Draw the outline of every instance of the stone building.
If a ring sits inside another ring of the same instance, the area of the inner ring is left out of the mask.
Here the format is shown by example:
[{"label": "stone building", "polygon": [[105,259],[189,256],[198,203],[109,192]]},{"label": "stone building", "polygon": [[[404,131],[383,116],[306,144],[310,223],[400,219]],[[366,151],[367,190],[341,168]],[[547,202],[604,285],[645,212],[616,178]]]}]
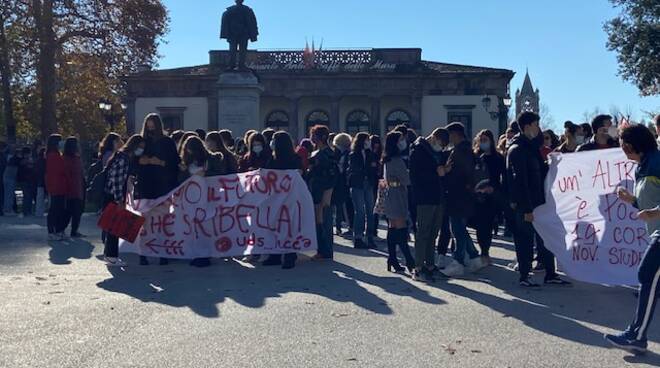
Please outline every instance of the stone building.
[{"label": "stone building", "polygon": [[[501,132],[505,126],[510,105],[509,84],[514,74],[512,70],[451,64],[422,60],[422,49],[379,49],[304,51],[249,51],[248,66],[257,74],[259,87],[257,120],[245,125],[244,129],[233,129],[235,134],[241,134],[243,130],[270,127],[287,130],[295,137],[304,136],[311,125],[326,124],[334,131],[384,133],[399,123],[406,123],[425,135],[436,127],[455,121],[464,122],[471,136],[481,129],[491,129],[494,133]],[[210,51],[210,63],[205,65],[163,70],[143,70],[125,78],[126,86],[127,123],[130,133],[140,129],[144,116],[151,112],[161,113],[167,129],[196,129],[217,130],[229,125],[222,118],[222,103],[218,100],[223,93],[224,84],[218,82],[228,63],[229,55],[227,51]]]},{"label": "stone building", "polygon": [[524,80],[522,88],[516,91],[516,116],[518,116],[521,112],[526,111],[531,111],[539,114],[540,108],[540,92],[538,89],[534,90],[528,71],[527,70]]}]

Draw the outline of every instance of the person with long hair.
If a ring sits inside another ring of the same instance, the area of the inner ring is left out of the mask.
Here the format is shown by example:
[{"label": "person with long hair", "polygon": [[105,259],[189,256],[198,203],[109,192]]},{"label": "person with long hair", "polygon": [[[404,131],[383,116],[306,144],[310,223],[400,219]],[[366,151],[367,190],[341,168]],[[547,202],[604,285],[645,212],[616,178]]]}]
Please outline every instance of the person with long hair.
[{"label": "person with long hair", "polygon": [[66,224],[64,220],[66,216],[66,197],[67,191],[65,177],[65,169],[64,160],[61,153],[63,147],[62,136],[58,134],[51,134],[47,141],[46,164],[46,171],[45,175],[46,187],[50,200],[47,221],[49,240],[66,240],[64,232]]},{"label": "person with long hair", "polygon": [[29,146],[24,146],[21,150],[21,157],[19,162],[17,178],[17,182],[21,189],[23,194],[22,211],[24,217],[32,216],[34,212],[34,205],[36,193],[35,166],[35,159],[32,153],[32,148]]},{"label": "person with long hair", "polygon": [[[334,142],[336,157],[338,164],[338,176],[334,190],[333,189],[332,203],[335,214],[335,223],[336,235],[343,236],[353,233],[353,206],[348,204],[350,197],[347,175],[349,163],[349,157],[352,137],[345,133],[335,135]],[[342,229],[342,221],[349,221],[349,233],[344,233]]]},{"label": "person with long hair", "polygon": [[311,153],[308,172],[308,184],[311,192],[315,207],[316,228],[318,243],[318,252],[313,258],[313,260],[332,260],[334,255],[332,228],[332,213],[331,200],[338,174],[338,170],[336,156],[328,144],[329,135],[330,133],[328,127],[323,125],[315,125],[310,130],[310,137],[314,145],[315,152]]},{"label": "person with long hair", "polygon": [[[189,137],[183,142],[181,152],[181,162],[180,167],[181,171],[180,178],[182,182],[194,175],[205,177],[224,175],[228,174],[227,166],[227,162],[224,155],[220,152],[214,153],[207,150],[204,143],[199,136],[194,135]],[[190,265],[196,267],[207,267],[211,265],[210,257],[203,257],[201,258],[196,258],[191,261]]]},{"label": "person with long hair", "polygon": [[248,140],[248,153],[243,156],[239,161],[239,172],[245,172],[262,168],[264,168],[272,156],[270,146],[262,134],[255,131],[254,133],[250,134]]},{"label": "person with long hair", "polygon": [[[142,155],[146,148],[146,141],[141,135],[133,135],[109,160],[105,168],[107,176],[105,187],[105,197],[103,207],[104,209],[111,201],[121,208],[125,208],[127,192],[127,185],[129,177],[131,162]],[[127,265],[119,258],[118,249],[119,239],[112,234],[106,233],[104,243],[104,260],[109,267],[121,267]],[[143,263],[141,258],[140,262]]]},{"label": "person with long hair", "polygon": [[492,243],[493,231],[495,224],[495,220],[502,211],[505,204],[505,200],[502,191],[502,182],[506,169],[505,158],[497,152],[495,145],[493,133],[489,130],[481,130],[475,137],[473,145],[473,149],[477,162],[478,167],[482,168],[487,177],[481,178],[481,181],[476,184],[476,199],[479,210],[475,211],[473,219],[474,220],[478,243],[481,249],[481,254],[487,264],[491,263],[489,251]]},{"label": "person with long hair", "polygon": [[[271,142],[272,154],[272,158],[268,163],[266,168],[276,170],[295,170],[302,171],[302,165],[301,160],[294,150],[293,143],[290,135],[286,132],[282,131],[277,131],[273,136]],[[291,269],[295,267],[295,263],[297,259],[297,253],[288,253],[283,255],[269,255],[267,259],[263,262],[263,266],[270,266],[281,265],[283,269]]]},{"label": "person with long hair", "polygon": [[121,138],[119,134],[112,132],[106,135],[102,140],[100,144],[99,151],[99,157],[102,161],[103,166],[107,165],[109,159],[121,146],[119,143],[121,142]]},{"label": "person with long hair", "polygon": [[[165,135],[161,118],[158,114],[152,113],[145,116],[143,127],[141,134],[145,142],[145,146],[143,154],[138,158],[137,179],[134,195],[136,199],[157,199],[167,194],[178,185],[179,164],[180,160],[175,142],[169,137]],[[141,257],[140,264],[148,264],[146,257]],[[161,257],[160,264],[163,265],[168,263],[167,259]]]},{"label": "person with long hair", "polygon": [[555,150],[555,152],[564,153],[572,153],[576,151],[579,145],[584,144],[584,137],[580,134],[581,128],[579,125],[577,125],[570,121],[566,121],[564,124],[564,142],[558,146]]},{"label": "person with long hair", "polygon": [[650,244],[639,266],[638,277],[640,283],[636,314],[635,318],[625,331],[618,334],[611,334],[605,335],[605,339],[616,347],[629,351],[636,354],[645,353],[647,349],[647,332],[652,320],[656,306],[658,302],[660,273],[660,154],[656,140],[650,130],[645,125],[631,125],[622,129],[619,142],[622,149],[628,159],[634,161],[638,164],[635,175],[634,193],[630,193],[626,189],[621,187],[617,190],[618,198],[623,201],[632,205],[639,210],[637,217],[646,223],[646,233]]},{"label": "person with long hair", "polygon": [[235,141],[234,139],[231,131],[227,129],[224,129],[219,131],[220,136],[221,136],[225,146],[227,149],[235,153],[234,151],[235,145]]},{"label": "person with long hair", "polygon": [[213,131],[207,134],[205,140],[205,144],[208,151],[212,153],[221,153],[225,160],[227,164],[227,170],[226,174],[233,174],[238,172],[238,162],[234,154],[226,147],[225,142],[220,132]]},{"label": "person with long hair", "polygon": [[65,224],[71,223],[70,237],[77,238],[85,237],[78,231],[84,207],[84,190],[85,186],[83,166],[80,154],[78,139],[75,137],[70,137],[65,140],[63,153],[65,181],[67,189],[66,198],[66,214]]},{"label": "person with long hair", "polygon": [[[377,159],[377,177],[378,181],[383,178],[383,166],[381,158],[383,152],[383,148],[380,136],[376,135],[371,135],[369,139],[371,145],[371,149],[373,153]],[[380,221],[380,215],[374,213],[373,216],[374,225],[372,237],[376,240],[379,240],[378,235],[378,228]],[[377,184],[374,188],[374,198],[378,197],[377,196],[378,187]]]},{"label": "person with long hair", "polygon": [[373,193],[378,181],[378,160],[372,152],[368,134],[363,132],[357,134],[353,140],[349,157],[349,161],[347,173],[347,177],[354,210],[353,235],[354,247],[360,249],[376,248],[373,237],[373,230],[375,225],[373,221],[374,198]]},{"label": "person with long hair", "polygon": [[411,274],[415,268],[415,262],[408,245],[408,188],[411,184],[409,173],[402,156],[407,147],[407,136],[398,131],[387,133],[383,155],[384,177],[387,189],[387,194],[384,201],[385,214],[388,220],[387,244],[388,248],[388,254],[387,267],[388,271],[403,272],[404,268],[399,264],[396,252],[397,244],[405,257],[407,269]]}]

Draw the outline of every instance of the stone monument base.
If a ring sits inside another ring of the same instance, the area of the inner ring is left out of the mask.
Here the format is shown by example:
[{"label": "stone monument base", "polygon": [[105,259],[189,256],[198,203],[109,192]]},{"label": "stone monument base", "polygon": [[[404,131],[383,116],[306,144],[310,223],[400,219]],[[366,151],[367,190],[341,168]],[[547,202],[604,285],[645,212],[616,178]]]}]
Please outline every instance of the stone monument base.
[{"label": "stone monument base", "polygon": [[217,83],[218,89],[218,129],[230,129],[235,137],[243,136],[245,132],[251,129],[260,130],[262,125],[260,121],[260,97],[265,88],[260,84],[256,75],[250,71],[228,71],[221,74]]}]

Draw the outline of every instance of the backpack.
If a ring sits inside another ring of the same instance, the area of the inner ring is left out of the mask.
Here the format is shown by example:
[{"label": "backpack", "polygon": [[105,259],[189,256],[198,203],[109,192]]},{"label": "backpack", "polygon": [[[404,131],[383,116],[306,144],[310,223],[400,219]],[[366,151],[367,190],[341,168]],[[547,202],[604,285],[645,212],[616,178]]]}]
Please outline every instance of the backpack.
[{"label": "backpack", "polygon": [[102,160],[99,160],[90,167],[88,174],[88,178],[92,178],[89,181],[89,185],[86,189],[86,199],[92,203],[101,206],[104,199],[105,193],[105,189],[107,181],[107,168],[110,167],[110,162],[104,169],[102,165]]}]

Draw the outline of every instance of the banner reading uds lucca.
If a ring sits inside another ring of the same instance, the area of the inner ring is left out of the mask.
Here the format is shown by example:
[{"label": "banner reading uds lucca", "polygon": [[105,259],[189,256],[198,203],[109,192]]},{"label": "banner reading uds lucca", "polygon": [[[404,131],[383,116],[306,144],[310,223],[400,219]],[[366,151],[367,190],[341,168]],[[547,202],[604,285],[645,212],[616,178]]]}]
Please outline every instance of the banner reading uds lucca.
[{"label": "banner reading uds lucca", "polygon": [[121,242],[120,251],[148,256],[184,259],[208,257],[226,257],[253,254],[278,254],[311,251],[317,249],[313,201],[306,185],[299,173],[294,170],[260,170],[241,174],[203,178],[199,176],[191,177],[168,195],[156,200],[133,200],[127,208],[144,216],[146,221],[135,243]]},{"label": "banner reading uds lucca", "polygon": [[586,282],[614,285],[637,285],[637,270],[644,254],[649,245],[649,238],[645,224],[636,217],[638,210],[617,198],[616,189],[621,186],[634,194],[636,163],[628,160],[619,148],[559,155],[551,155],[549,172],[546,181],[546,204],[539,207],[534,211],[534,227],[544,240],[545,245],[556,257],[563,270],[571,277]]}]

